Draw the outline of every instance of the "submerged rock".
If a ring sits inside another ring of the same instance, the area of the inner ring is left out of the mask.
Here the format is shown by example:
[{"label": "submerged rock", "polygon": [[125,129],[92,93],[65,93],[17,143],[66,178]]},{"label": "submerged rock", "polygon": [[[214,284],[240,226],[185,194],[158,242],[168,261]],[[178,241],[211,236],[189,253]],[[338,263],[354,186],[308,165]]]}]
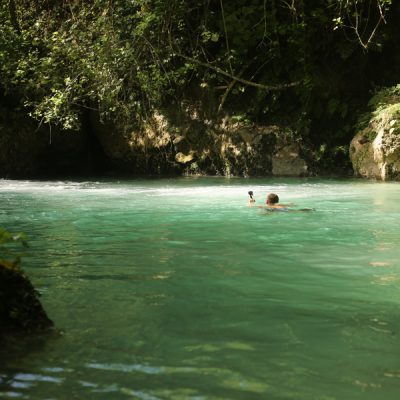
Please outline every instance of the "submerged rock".
[{"label": "submerged rock", "polygon": [[0,264],[0,338],[5,335],[38,333],[51,329],[54,325],[47,315],[38,298],[38,294],[27,277],[17,268],[11,266]]}]

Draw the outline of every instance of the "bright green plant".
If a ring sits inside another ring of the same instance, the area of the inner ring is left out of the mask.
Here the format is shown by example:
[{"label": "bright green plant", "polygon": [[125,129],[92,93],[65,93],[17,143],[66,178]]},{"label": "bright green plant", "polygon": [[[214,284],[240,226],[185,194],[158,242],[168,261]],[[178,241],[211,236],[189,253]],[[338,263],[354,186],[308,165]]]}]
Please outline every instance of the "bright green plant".
[{"label": "bright green plant", "polygon": [[[381,88],[374,93],[368,104],[369,112],[364,113],[359,117],[355,128],[359,131],[365,129],[370,123],[379,124],[386,124],[391,123],[390,127],[398,127],[398,121],[400,118],[400,84],[390,87]],[[368,139],[372,139],[376,136],[377,132],[374,131],[370,131],[371,138]]]},{"label": "bright green plant", "polygon": [[0,227],[0,264],[1,264],[9,268],[19,268],[21,256],[24,255],[18,250],[21,246],[25,248],[29,246],[28,245],[25,234],[21,233],[14,235],[4,229]]}]

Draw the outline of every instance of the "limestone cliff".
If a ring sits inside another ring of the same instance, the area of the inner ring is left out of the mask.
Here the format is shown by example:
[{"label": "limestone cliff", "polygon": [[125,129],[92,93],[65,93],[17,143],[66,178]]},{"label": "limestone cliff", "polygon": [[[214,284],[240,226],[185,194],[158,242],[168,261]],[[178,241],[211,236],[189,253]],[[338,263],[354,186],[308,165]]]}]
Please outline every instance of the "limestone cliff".
[{"label": "limestone cliff", "polygon": [[383,180],[391,180],[400,181],[400,96],[399,89],[396,87],[383,90],[374,97],[371,104],[373,108],[371,112],[368,116],[368,122],[367,126],[355,135],[350,145],[350,157],[352,162],[355,175],[362,177]]},{"label": "limestone cliff", "polygon": [[135,174],[166,174],[244,176],[274,175],[279,176],[304,176],[310,173],[303,155],[304,150],[300,141],[296,140],[295,133],[288,128],[275,125],[266,126],[239,122],[227,116],[218,120],[208,119],[200,116],[201,111],[191,108],[182,108],[178,119],[173,117],[167,112],[155,111],[141,127],[133,127],[100,124],[94,115],[92,119],[92,125],[105,153],[115,167]]}]

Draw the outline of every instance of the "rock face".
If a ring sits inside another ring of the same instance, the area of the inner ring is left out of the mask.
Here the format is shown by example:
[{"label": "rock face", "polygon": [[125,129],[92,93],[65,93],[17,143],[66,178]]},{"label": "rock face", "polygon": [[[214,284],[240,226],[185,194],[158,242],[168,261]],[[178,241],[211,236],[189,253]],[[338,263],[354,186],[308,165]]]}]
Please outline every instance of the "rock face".
[{"label": "rock face", "polygon": [[172,116],[155,111],[142,129],[130,129],[126,127],[101,125],[92,117],[92,125],[105,152],[116,168],[139,174],[165,174],[242,176],[273,175],[298,176],[307,175],[308,168],[304,159],[300,156],[301,146],[292,139],[293,135],[288,135],[288,130],[274,125],[268,126],[258,126],[235,122],[230,118],[226,117],[216,122],[201,114],[201,110],[182,107],[180,114]]},{"label": "rock face", "polygon": [[371,119],[368,127],[356,134],[350,145],[350,156],[355,175],[367,178],[372,178],[380,180],[391,180],[400,181],[400,108],[398,103],[390,105],[381,111],[376,117]]},{"label": "rock face", "polygon": [[306,161],[300,156],[301,150],[301,146],[297,143],[289,136],[281,135],[276,146],[276,151],[273,156],[272,161],[272,174],[276,176],[304,176],[308,175],[308,167]]},{"label": "rock face", "polygon": [[[147,118],[146,122],[135,125],[124,123],[101,123],[97,113],[93,112],[83,118],[83,129],[78,132],[65,132],[43,125],[39,130],[36,121],[0,106],[0,178],[11,178],[60,175],[77,174],[82,175],[106,172],[125,173],[135,175],[208,175],[231,176],[303,176],[308,174],[309,169],[303,155],[302,144],[296,141],[296,135],[286,127],[274,125],[258,125],[237,121],[233,116],[217,117],[206,109],[205,102],[182,102],[164,111],[156,110]],[[84,164],[94,164],[91,170]]]},{"label": "rock face", "polygon": [[0,337],[5,334],[24,333],[31,333],[44,331],[53,327],[53,323],[48,317],[41,304],[38,299],[38,295],[27,277],[18,270],[18,269],[0,264]]}]

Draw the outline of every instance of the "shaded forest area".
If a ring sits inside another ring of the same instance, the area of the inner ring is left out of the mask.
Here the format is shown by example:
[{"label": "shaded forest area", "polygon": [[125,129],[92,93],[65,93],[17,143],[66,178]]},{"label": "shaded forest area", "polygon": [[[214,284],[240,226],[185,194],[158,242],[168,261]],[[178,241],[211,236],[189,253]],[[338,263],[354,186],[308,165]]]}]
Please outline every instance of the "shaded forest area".
[{"label": "shaded forest area", "polygon": [[[34,131],[45,130],[51,141],[57,141],[57,135],[64,135],[60,146],[71,147],[70,139],[76,141],[76,132],[85,132],[86,145],[92,168],[107,168],[103,163],[109,141],[98,141],[97,126],[117,127],[125,136],[127,131],[142,132],[157,109],[174,120],[174,126],[180,129],[176,110],[191,104],[200,104],[201,115],[196,117],[210,126],[225,119],[249,126],[267,126],[276,125],[289,127],[295,141],[302,142],[311,155],[314,172],[349,171],[349,143],[357,131],[357,124],[374,93],[383,87],[391,87],[399,83],[400,61],[400,4],[389,0],[139,0],[69,0],[3,0],[0,10],[2,25],[0,41],[0,110],[2,134],[12,126],[15,136],[32,135],[32,127],[17,134],[19,118],[28,116],[36,121]],[[61,158],[72,156],[55,153],[44,161],[45,169]],[[164,173],[161,163],[157,172]],[[9,123],[14,117],[15,125]]]}]

